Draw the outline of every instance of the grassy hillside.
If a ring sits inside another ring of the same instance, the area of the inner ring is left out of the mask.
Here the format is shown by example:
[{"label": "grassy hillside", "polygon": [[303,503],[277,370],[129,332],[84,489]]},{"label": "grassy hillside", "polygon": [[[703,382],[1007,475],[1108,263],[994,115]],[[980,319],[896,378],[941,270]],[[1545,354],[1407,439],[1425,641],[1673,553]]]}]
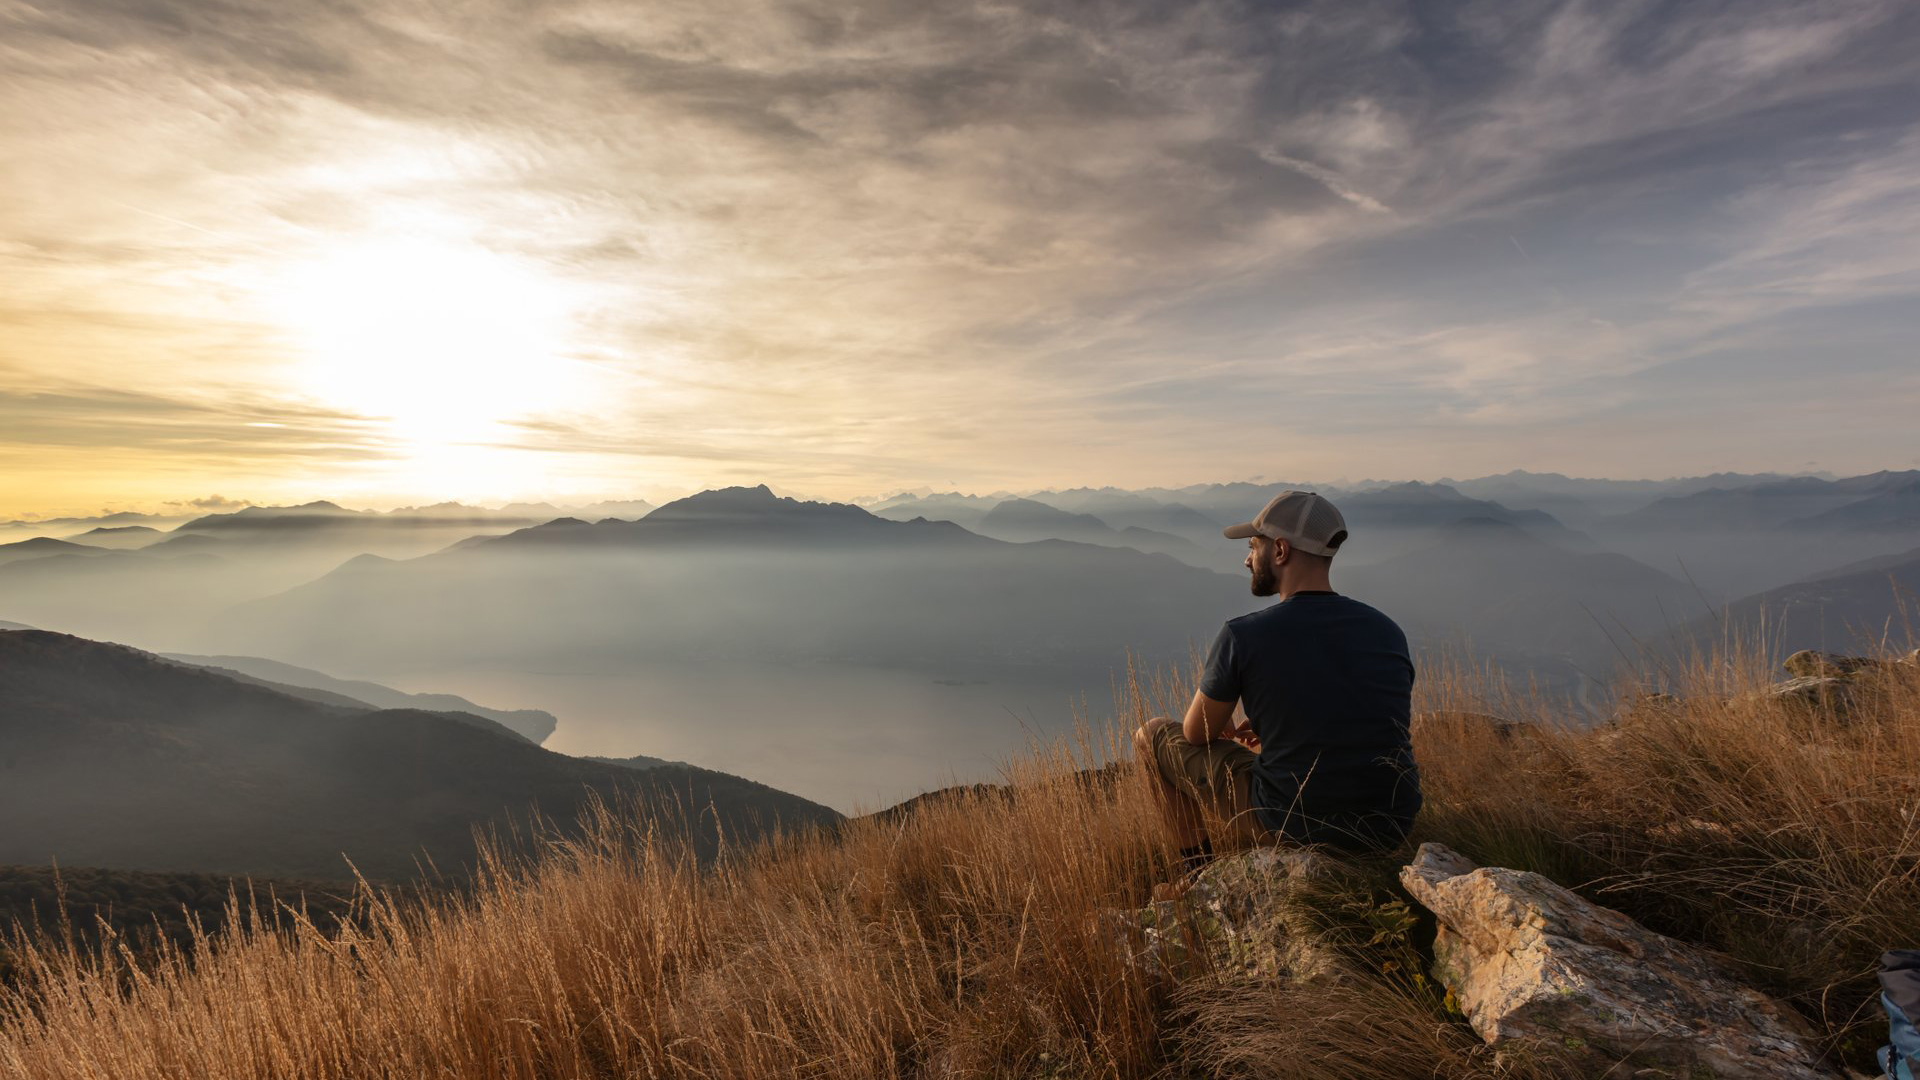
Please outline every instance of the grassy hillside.
[{"label": "grassy hillside", "polygon": [[554,754],[484,720],[416,710],[353,708],[311,701],[120,646],[40,631],[0,631],[0,862],[343,879],[357,871],[375,880],[411,880],[426,862],[454,874],[475,860],[474,830],[542,817],[566,832],[593,801],[628,802],[663,813],[695,816],[709,854],[728,838],[750,837],[777,823],[832,822],[840,815],[815,803],[739,777],[679,764],[642,771]]},{"label": "grassy hillside", "polygon": [[[229,933],[134,979],[115,958],[30,954],[24,980],[0,996],[0,1072],[43,1080],[67,1078],[462,1077],[1265,1077],[1403,1080],[1410,1077],[1543,1076],[1519,1062],[1496,1063],[1419,973],[1429,934],[1394,907],[1396,858],[1360,863],[1314,904],[1315,917],[1350,969],[1345,982],[1307,992],[1287,983],[1229,983],[1207,970],[1138,970],[1096,912],[1139,905],[1169,867],[1148,794],[1133,773],[1089,783],[1104,746],[1040,749],[1010,770],[1008,789],[955,790],[905,811],[771,841],[702,869],[674,839],[608,816],[587,841],[552,846],[535,862],[497,865],[472,898],[377,908],[336,934],[304,929]],[[1920,753],[1920,670],[1895,667],[1861,687],[1846,718],[1752,694],[1771,676],[1760,663],[1720,657],[1663,676],[1680,699],[1651,699],[1597,730],[1563,728],[1552,703],[1499,697],[1473,672],[1423,671],[1415,740],[1430,800],[1414,840],[1441,839],[1480,862],[1538,870],[1660,930],[1725,952],[1751,983],[1788,1000],[1815,1024],[1834,1059],[1860,1067],[1885,1030],[1873,1004],[1873,963],[1881,949],[1920,942],[1920,839],[1910,822]],[[1186,685],[1139,685],[1114,734],[1183,698]],[[1486,713],[1534,722],[1518,732],[1485,722]]]},{"label": "grassy hillside", "polygon": [[[45,866],[0,866],[0,936],[14,928],[57,937],[70,930],[84,947],[95,948],[104,940],[150,960],[164,944],[183,949],[191,945],[195,932],[221,932],[242,912],[279,910],[282,905],[305,912],[316,928],[335,933],[355,904],[356,888],[338,883],[276,879],[239,879],[210,874],[170,873]],[[9,948],[0,943],[0,983],[17,974]]]},{"label": "grassy hillside", "polygon": [[1730,604],[1720,618],[1700,631],[1711,635],[1720,623],[1748,629],[1763,626],[1786,649],[1852,650],[1863,644],[1903,641],[1920,628],[1920,548],[1844,567],[1806,580],[1767,591]]}]

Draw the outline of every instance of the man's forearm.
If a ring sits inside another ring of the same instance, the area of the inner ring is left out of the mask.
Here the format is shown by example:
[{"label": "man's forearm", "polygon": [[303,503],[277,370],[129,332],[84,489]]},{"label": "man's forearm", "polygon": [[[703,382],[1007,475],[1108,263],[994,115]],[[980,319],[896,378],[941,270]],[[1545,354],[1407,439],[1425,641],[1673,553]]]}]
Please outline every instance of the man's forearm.
[{"label": "man's forearm", "polygon": [[1221,738],[1232,726],[1233,713],[1236,703],[1217,701],[1197,692],[1182,723],[1182,735],[1192,745],[1203,745]]}]

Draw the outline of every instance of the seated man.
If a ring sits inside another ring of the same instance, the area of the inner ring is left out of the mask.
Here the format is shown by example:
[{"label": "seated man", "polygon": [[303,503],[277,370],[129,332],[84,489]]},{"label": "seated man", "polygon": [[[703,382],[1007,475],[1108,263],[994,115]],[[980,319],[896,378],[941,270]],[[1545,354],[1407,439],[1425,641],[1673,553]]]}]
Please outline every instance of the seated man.
[{"label": "seated man", "polygon": [[[1414,670],[1404,633],[1390,618],[1368,605],[1337,594],[1330,587],[1330,560],[1348,535],[1343,518],[1329,501],[1311,492],[1286,491],[1275,497],[1251,522],[1225,529],[1226,538],[1248,540],[1247,565],[1254,596],[1279,596],[1280,603],[1227,622],[1211,646],[1201,683],[1183,721],[1155,717],[1135,733],[1136,756],[1147,768],[1188,872],[1210,859],[1215,839],[1230,847],[1273,842],[1314,843],[1355,851],[1391,849],[1404,839],[1423,800],[1408,735]],[[1236,705],[1246,721],[1235,724]]]}]

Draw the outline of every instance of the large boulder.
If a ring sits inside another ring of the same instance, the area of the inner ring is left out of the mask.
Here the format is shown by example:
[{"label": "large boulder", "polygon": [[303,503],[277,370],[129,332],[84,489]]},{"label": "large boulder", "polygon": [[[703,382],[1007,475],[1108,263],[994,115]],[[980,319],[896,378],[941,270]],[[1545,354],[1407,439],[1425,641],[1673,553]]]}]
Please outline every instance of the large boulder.
[{"label": "large boulder", "polygon": [[1600,907],[1536,873],[1478,866],[1442,845],[1427,843],[1400,875],[1404,887],[1437,917],[1435,976],[1450,990],[1472,1027],[1487,1043],[1502,1051],[1538,1058],[1561,1059],[1592,1075],[1687,1078],[1826,1078],[1839,1076],[1822,1063],[1803,1021],[1784,1006],[1732,979],[1710,956],[1655,933],[1616,911]]}]

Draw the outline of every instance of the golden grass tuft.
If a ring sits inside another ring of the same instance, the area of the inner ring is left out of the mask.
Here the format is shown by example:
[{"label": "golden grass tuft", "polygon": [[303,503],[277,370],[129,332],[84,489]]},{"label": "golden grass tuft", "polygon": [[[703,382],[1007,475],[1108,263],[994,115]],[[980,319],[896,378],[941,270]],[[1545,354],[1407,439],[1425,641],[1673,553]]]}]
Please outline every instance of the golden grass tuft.
[{"label": "golden grass tuft", "polygon": [[[1361,977],[1338,986],[1252,985],[1196,971],[1176,977],[1137,970],[1095,911],[1140,905],[1170,864],[1147,789],[1129,772],[1088,773],[1119,754],[1133,725],[1182,701],[1185,679],[1132,675],[1122,688],[1128,704],[1103,738],[1037,748],[1008,769],[1010,789],[954,791],[896,819],[857,819],[838,831],[783,836],[698,867],[669,825],[602,810],[585,840],[548,840],[537,860],[491,863],[466,897],[400,901],[370,888],[340,931],[324,934],[295,912],[235,910],[229,929],[152,957],[16,936],[14,983],[0,991],[0,1075],[47,1080],[490,1077],[515,1078],[1378,1077],[1538,1076],[1517,1063],[1496,1063],[1422,975],[1425,928],[1394,920],[1394,859],[1357,864],[1322,905],[1325,932]],[[1600,727],[1574,725],[1541,698],[1509,694],[1486,672],[1438,665],[1422,674],[1416,742],[1429,800],[1415,840],[1440,839],[1482,862],[1539,870],[1660,930],[1726,953],[1754,983],[1789,1000],[1812,1021],[1836,1059],[1860,1064],[1881,1033],[1871,985],[1879,951],[1920,941],[1920,670],[1895,667],[1866,679],[1847,715],[1756,698],[1766,665],[1705,658],[1664,676],[1680,697],[1641,705]],[[1488,722],[1488,714],[1526,722],[1516,730]]]}]

